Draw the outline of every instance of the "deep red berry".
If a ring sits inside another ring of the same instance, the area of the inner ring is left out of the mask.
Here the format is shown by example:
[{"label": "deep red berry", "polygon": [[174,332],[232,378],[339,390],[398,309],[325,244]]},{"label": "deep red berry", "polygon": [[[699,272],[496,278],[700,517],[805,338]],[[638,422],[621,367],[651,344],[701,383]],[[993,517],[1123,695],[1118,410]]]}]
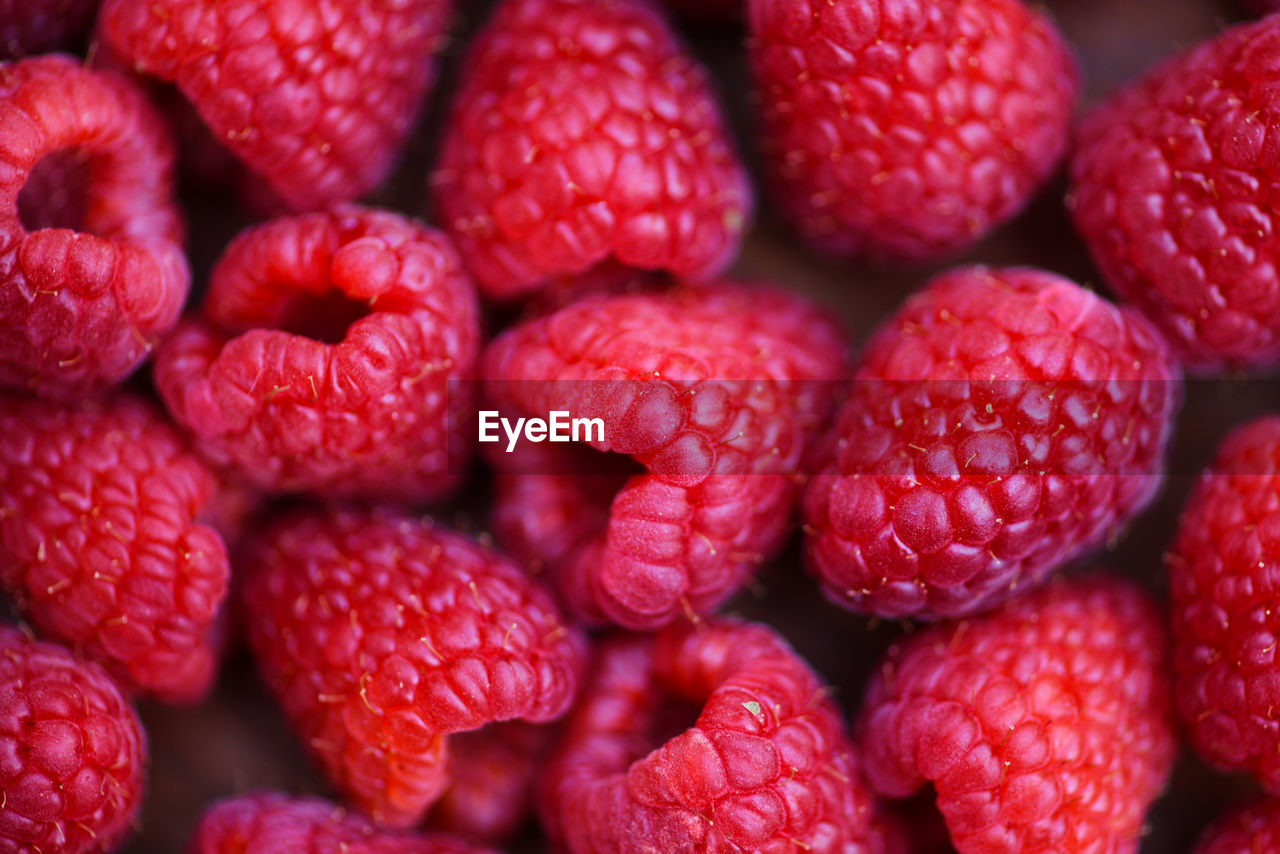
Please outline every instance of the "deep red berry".
[{"label": "deep red berry", "polygon": [[186,849],[186,854],[250,854],[274,852],[282,854],[487,854],[480,849],[445,836],[421,835],[382,830],[367,819],[321,799],[263,792],[239,796],[218,802],[205,813]]},{"label": "deep red berry", "polygon": [[1173,622],[1176,700],[1193,747],[1205,758],[1223,769],[1251,771],[1271,794],[1280,794],[1280,723],[1275,712],[1280,703],[1280,666],[1272,641],[1280,629],[1280,617],[1275,604],[1280,591],[1275,574],[1280,567],[1280,417],[1271,416],[1239,429],[1226,438],[1210,470],[1202,477],[1183,510],[1173,545],[1166,557]]},{"label": "deep red berry", "polygon": [[449,0],[414,0],[377,4],[348,0],[319,4],[266,0],[247,5],[209,0],[105,0],[98,27],[111,50],[141,72],[174,84],[194,106],[212,133],[293,210],[310,210],[360,197],[384,180],[415,121],[435,73],[435,54],[443,42],[452,4]]},{"label": "deep red berry", "polygon": [[[585,694],[569,720],[566,734],[549,767],[542,791],[547,830],[570,854],[640,854],[644,852],[774,852],[778,854],[868,854],[882,850],[871,828],[872,808],[837,709],[812,671],[779,637],[766,627],[716,620],[695,627],[687,624],[669,627],[655,637],[623,637],[603,643]],[[697,707],[696,723],[662,743],[663,715],[682,702]]]},{"label": "deep red berry", "polygon": [[98,6],[98,0],[0,0],[0,59],[17,58],[75,47],[88,30]]},{"label": "deep red berry", "polygon": [[1147,808],[1166,785],[1176,747],[1168,700],[1164,633],[1154,607],[1135,586],[1098,575],[1052,585],[1013,601],[991,615],[928,629],[892,650],[870,688],[859,731],[869,781],[882,794],[904,798],[930,782],[959,854],[1047,854],[1066,851],[1123,854],[1137,850]]},{"label": "deep red berry", "polygon": [[1195,846],[1194,854],[1263,854],[1280,850],[1280,801],[1269,798],[1261,798],[1230,810],[1204,832]]},{"label": "deep red berry", "polygon": [[199,521],[218,490],[214,475],[152,407],[132,398],[64,405],[0,395],[0,582],[38,629],[101,662],[130,689],[143,691],[167,700],[192,702],[208,691],[215,675],[217,655],[209,636],[228,585],[228,561],[221,535]]},{"label": "deep red berry", "polygon": [[534,292],[555,276],[582,272],[609,258],[631,267],[665,270],[685,277],[707,277],[722,271],[735,257],[753,205],[747,176],[737,158],[706,76],[647,0],[504,0],[471,48],[432,181],[435,202],[468,267],[488,296],[504,299]]},{"label": "deep red berry", "polygon": [[0,762],[0,852],[7,854],[103,854],[114,850],[128,832],[141,800],[147,759],[145,737],[136,714],[112,680],[97,665],[79,662],[61,646],[34,642],[12,627],[0,627]]},{"label": "deep red berry", "polygon": [[172,188],[173,148],[162,120],[136,88],[110,72],[90,71],[72,57],[50,55],[0,65],[0,385],[45,395],[70,397],[122,380],[148,355],[158,337],[173,327],[188,292],[189,274],[181,247],[181,226]]},{"label": "deep red berry", "polygon": [[337,788],[383,825],[414,825],[448,785],[448,735],[507,720],[546,721],[563,714],[573,697],[581,651],[577,636],[566,627],[549,595],[505,558],[461,537],[409,516],[336,510],[296,515],[277,522],[249,552],[245,598],[249,635],[261,672],[308,749]]},{"label": "deep red berry", "polygon": [[157,385],[175,419],[193,434],[199,450],[256,486],[273,491],[304,491],[331,496],[383,495],[434,499],[457,485],[471,446],[469,382],[480,347],[475,293],[446,237],[398,214],[344,206],[333,211],[285,218],[249,229],[232,242],[214,268],[199,321],[184,323],[159,353],[155,371]]},{"label": "deep red berry", "polygon": [[976,268],[960,269],[937,277],[883,325],[866,347],[838,423],[838,443],[827,471],[811,480],[805,497],[808,563],[831,599],[857,611],[895,617],[938,618],[976,613],[1009,596],[1019,586],[1037,583],[1065,562],[1097,546],[1150,503],[1158,488],[1182,384],[1177,366],[1158,333],[1135,312],[1118,308],[1064,278],[1031,269]]},{"label": "deep red berry", "polygon": [[1016,0],[749,0],[748,9],[751,60],[759,98],[767,173],[784,215],[807,242],[827,252],[890,261],[929,261],[964,250],[1017,213],[1056,167],[1065,149],[1078,86],[1074,63],[1060,34],[1049,19]]},{"label": "deep red berry", "polygon": [[1189,368],[1205,372],[1227,367],[1261,367],[1280,363],[1279,234],[1273,226],[1272,187],[1280,178],[1267,138],[1280,134],[1280,96],[1271,84],[1271,70],[1280,52],[1280,17],[1236,27],[1170,61],[1112,96],[1082,121],[1072,165],[1068,206],[1076,226],[1109,284],[1159,325]]},{"label": "deep red berry", "polygon": [[502,473],[495,508],[496,534],[520,559],[548,566],[563,597],[582,618],[651,629],[692,613],[706,613],[743,586],[761,562],[777,550],[789,528],[797,475],[830,410],[834,380],[844,374],[844,346],[838,329],[824,313],[793,294],[729,283],[655,293],[587,299],[509,330],[492,343],[485,357],[485,388],[505,418],[565,411],[572,417],[601,418],[604,436],[591,447],[633,459],[635,471],[609,476],[610,461],[579,446],[526,445],[512,453],[495,444],[489,458]]}]

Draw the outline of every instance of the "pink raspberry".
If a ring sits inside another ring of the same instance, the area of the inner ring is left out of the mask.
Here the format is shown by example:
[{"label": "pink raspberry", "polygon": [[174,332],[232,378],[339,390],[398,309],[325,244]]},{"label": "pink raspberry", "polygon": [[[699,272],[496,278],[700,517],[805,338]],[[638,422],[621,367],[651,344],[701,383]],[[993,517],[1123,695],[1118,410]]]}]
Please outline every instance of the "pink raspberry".
[{"label": "pink raspberry", "polygon": [[1071,582],[1057,583],[1018,599],[983,617],[928,629],[891,650],[869,691],[859,728],[868,778],[877,792],[903,798],[931,782],[958,854],[1043,854],[1093,851],[1129,854],[1138,848],[1146,811],[1167,783],[1176,747],[1168,700],[1164,633],[1154,607],[1134,585],[1094,574]]},{"label": "pink raspberry", "polygon": [[592,621],[609,620],[631,628],[654,628],[686,615],[709,611],[743,586],[759,564],[777,550],[789,529],[797,475],[830,411],[833,381],[844,374],[844,346],[838,330],[824,313],[793,294],[729,283],[657,293],[588,299],[506,331],[491,344],[485,359],[486,390],[505,418],[564,410],[572,417],[601,418],[605,437],[590,446],[622,457],[601,458],[584,447],[529,445],[513,454],[497,450],[490,457],[501,473],[495,507],[496,534],[521,560],[548,566],[562,596],[577,614]]},{"label": "pink raspberry", "polygon": [[448,785],[449,735],[504,720],[548,721],[565,712],[573,696],[581,654],[580,638],[566,627],[550,597],[509,560],[466,539],[409,516],[350,510],[329,510],[298,514],[275,523],[249,552],[245,599],[249,638],[263,676],[306,746],[337,789],[384,826],[405,827],[416,824]]},{"label": "pink raspberry", "polygon": [[1194,850],[1194,854],[1261,854],[1268,852],[1280,851],[1280,801],[1269,798],[1261,798],[1230,810],[1202,834]]},{"label": "pink raspberry", "polygon": [[205,813],[186,849],[186,854],[330,854],[490,854],[482,850],[445,836],[421,835],[382,830],[368,820],[318,798],[290,797],[281,793],[265,792],[237,796],[217,803]]},{"label": "pink raspberry", "polygon": [[974,267],[941,274],[883,325],[866,347],[839,420],[837,446],[826,471],[810,481],[805,498],[808,562],[830,599],[854,610],[884,616],[928,619],[968,615],[984,610],[1101,543],[1148,505],[1161,484],[1164,459],[1181,393],[1180,371],[1158,333],[1135,312],[1118,308],[1064,278],[1036,270]]},{"label": "pink raspberry", "polygon": [[294,211],[311,210],[358,198],[383,182],[411,129],[434,76],[435,54],[443,42],[452,4],[449,0],[417,0],[372,4],[358,0],[335,0],[322,4],[266,0],[245,5],[214,0],[105,0],[99,29],[109,48],[141,72],[174,84],[193,105],[213,134]]},{"label": "pink raspberry", "polygon": [[749,181],[739,162],[707,78],[648,0],[503,0],[470,50],[432,183],[435,202],[468,267],[490,298],[509,298],[530,294],[556,276],[583,272],[610,257],[629,267],[665,270],[682,277],[710,277],[722,271],[735,257],[753,208]]},{"label": "pink raspberry", "polygon": [[[872,829],[873,811],[837,709],[816,676],[779,636],[763,626],[714,620],[697,627],[687,624],[668,627],[655,637],[621,637],[601,645],[593,674],[545,776],[543,808],[548,834],[570,854],[641,854],[645,852],[774,852],[780,854],[869,854],[883,850]],[[681,702],[698,708],[694,724],[662,744],[663,716]]]},{"label": "pink raspberry", "polygon": [[479,350],[478,311],[474,291],[446,237],[398,214],[344,206],[332,211],[280,219],[245,231],[231,243],[213,270],[199,321],[183,323],[157,357],[156,382],[170,411],[208,457],[260,488],[275,491],[304,491],[331,496],[384,495],[416,499],[440,497],[459,482],[472,439],[463,431],[472,412],[469,382]]},{"label": "pink raspberry", "polygon": [[928,262],[962,251],[1017,214],[1057,166],[1065,150],[1078,84],[1073,58],[1051,20],[1016,0],[751,0],[747,3],[750,57],[759,99],[766,170],[784,215],[806,242],[828,253],[889,261]]},{"label": "pink raspberry", "polygon": [[1172,614],[1176,700],[1192,746],[1206,759],[1224,769],[1251,771],[1271,794],[1280,794],[1280,723],[1273,712],[1280,701],[1280,665],[1275,658],[1272,640],[1280,629],[1280,617],[1274,606],[1277,594],[1275,574],[1280,565],[1280,417],[1270,416],[1238,429],[1226,438],[1210,470],[1202,477],[1183,510],[1173,545],[1166,557]]},{"label": "pink raspberry", "polygon": [[0,66],[0,386],[67,398],[120,381],[144,361],[158,338],[174,325],[189,288],[189,274],[181,246],[182,230],[172,190],[173,148],[163,121],[136,88],[112,73],[87,70],[71,56],[46,55]]},{"label": "pink raspberry", "polygon": [[1081,124],[1071,168],[1070,214],[1107,281],[1120,295],[1134,303],[1161,328],[1189,368],[1206,373],[1223,368],[1258,368],[1280,364],[1280,275],[1276,268],[1280,237],[1273,227],[1271,188],[1280,177],[1267,140],[1280,132],[1280,97],[1270,84],[1272,67],[1280,49],[1280,17],[1233,28],[1167,62],[1094,109]]},{"label": "pink raspberry", "polygon": [[0,59],[22,57],[75,47],[88,30],[98,6],[98,0],[0,0]]},{"label": "pink raspberry", "polygon": [[147,756],[145,736],[135,712],[106,673],[95,664],[79,662],[61,646],[33,641],[12,627],[0,627],[0,766],[0,850],[8,854],[104,854],[114,849],[129,832],[142,797]]},{"label": "pink raspberry", "polygon": [[208,692],[216,673],[217,653],[209,636],[228,585],[229,567],[222,537],[200,521],[218,491],[214,475],[153,408],[131,398],[64,405],[0,396],[0,582],[39,630],[72,646],[105,665],[126,687],[172,701],[195,701]]}]

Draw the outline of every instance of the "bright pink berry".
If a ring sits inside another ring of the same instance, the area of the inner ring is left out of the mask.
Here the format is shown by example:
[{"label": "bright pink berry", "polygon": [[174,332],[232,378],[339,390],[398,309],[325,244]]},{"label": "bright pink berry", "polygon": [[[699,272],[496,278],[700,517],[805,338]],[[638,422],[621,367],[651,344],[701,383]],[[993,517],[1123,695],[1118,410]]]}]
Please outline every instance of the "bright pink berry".
[{"label": "bright pink berry", "polygon": [[[566,734],[548,768],[542,792],[547,832],[570,854],[641,854],[645,852],[772,852],[779,854],[867,854],[883,850],[872,829],[873,810],[837,709],[816,676],[779,636],[763,626],[715,620],[695,626],[686,623],[669,627],[654,637],[630,636],[604,642],[585,694],[568,721]],[[663,743],[664,718],[683,703],[696,708],[696,722]]]},{"label": "bright pink berry", "polygon": [[74,48],[88,30],[98,6],[98,0],[0,0],[0,58],[17,58],[59,50]]},{"label": "bright pink berry", "polygon": [[1266,854],[1270,852],[1280,851],[1280,801],[1270,798],[1260,798],[1230,810],[1204,832],[1197,843],[1193,854]]},{"label": "bright pink berry", "polygon": [[341,854],[487,854],[480,849],[445,836],[421,835],[383,830],[367,819],[321,799],[310,797],[292,797],[271,791],[237,796],[217,803],[205,813],[186,849],[186,854]]},{"label": "bright pink berry", "polygon": [[1147,808],[1166,785],[1176,748],[1168,699],[1164,632],[1154,607],[1135,585],[1092,574],[1070,582],[1057,583],[1015,600],[986,616],[932,628],[893,648],[872,684],[862,714],[860,732],[868,779],[878,792],[904,798],[930,782],[959,854],[1054,854],[1071,851],[1128,854],[1138,848]]},{"label": "bright pink berry", "polygon": [[683,277],[709,277],[722,271],[736,256],[752,207],[751,192],[707,78],[648,0],[503,0],[469,51],[433,180],[434,200],[468,267],[488,297],[507,298],[530,294],[555,276],[582,272],[610,258],[630,267],[665,270]]},{"label": "bright pink berry", "polygon": [[790,528],[790,511],[797,493],[795,480],[830,412],[834,380],[844,375],[844,346],[838,329],[824,313],[799,297],[769,289],[724,283],[664,292],[587,299],[507,331],[491,344],[485,358],[485,389],[505,417],[565,411],[572,417],[601,418],[605,437],[590,446],[621,457],[603,458],[580,446],[526,445],[524,453],[495,450],[490,459],[501,473],[494,510],[496,535],[521,560],[548,566],[563,598],[579,616],[594,621],[609,620],[631,628],[654,628],[692,613],[706,613],[742,587],[762,561],[775,552]]},{"label": "bright pink berry", "polygon": [[32,641],[12,627],[0,627],[0,793],[0,852],[7,854],[103,854],[114,850],[129,831],[142,797],[147,756],[145,736],[136,714],[112,680],[95,664],[79,662],[61,646]]},{"label": "bright pink berry", "polygon": [[1184,508],[1173,545],[1166,557],[1173,622],[1176,701],[1193,747],[1207,760],[1225,769],[1251,771],[1271,794],[1280,794],[1280,722],[1274,712],[1280,704],[1280,663],[1275,659],[1273,641],[1280,628],[1280,613],[1276,613],[1277,571],[1280,567],[1280,417],[1269,416],[1235,431],[1224,441],[1210,470],[1201,479]]},{"label": "bright pink berry", "polygon": [[1271,85],[1271,70],[1280,53],[1280,17],[1236,27],[1168,62],[1112,96],[1082,121],[1072,165],[1068,206],[1076,226],[1109,284],[1155,321],[1190,368],[1205,372],[1227,367],[1264,367],[1280,363],[1279,232],[1274,228],[1272,189],[1280,174],[1270,150],[1280,129],[1280,96]]},{"label": "bright pink berry", "polygon": [[358,0],[335,0],[322,4],[275,0],[244,4],[207,0],[105,0],[99,29],[109,48],[139,71],[174,84],[194,106],[212,133],[296,212],[356,199],[383,182],[416,120],[435,73],[435,54],[443,42],[452,6],[450,0],[415,0],[372,4]]},{"label": "bright pink berry", "polygon": [[173,701],[194,701],[207,692],[216,674],[217,654],[209,636],[228,587],[229,564],[221,535],[201,522],[218,489],[214,475],[155,409],[133,398],[65,405],[0,396],[0,582],[38,629],[102,663],[127,687]]},{"label": "bright pink berry", "polygon": [[169,410],[207,456],[258,487],[274,491],[304,491],[331,496],[387,495],[418,499],[439,497],[459,483],[472,439],[462,433],[472,412],[469,382],[479,351],[478,310],[474,291],[446,237],[398,214],[343,206],[328,212],[284,218],[247,230],[232,242],[213,270],[199,320],[184,323],[159,352],[155,379]]},{"label": "bright pink berry", "polygon": [[119,381],[136,368],[177,318],[188,291],[189,275],[181,245],[182,231],[172,185],[174,153],[162,119],[135,87],[110,72],[91,71],[70,56],[48,55],[0,65],[0,385],[52,396],[73,397]]},{"label": "bright pink berry", "polygon": [[1059,566],[1098,545],[1150,503],[1158,488],[1182,385],[1178,367],[1157,332],[1134,311],[1118,308],[1066,279],[1036,270],[974,267],[941,274],[885,323],[866,346],[838,424],[838,444],[826,471],[810,481],[805,497],[808,563],[831,599],[857,611],[893,617],[938,618],[974,614],[1008,597],[1019,586],[1037,583]]},{"label": "bright pink berry", "polygon": [[1048,18],[1017,0],[752,0],[748,1],[749,51],[759,97],[766,170],[784,215],[808,243],[830,253],[891,261],[928,261],[960,252],[1015,215],[1057,166],[1065,149],[1078,85],[1074,62],[1060,34]]},{"label": "bright pink berry", "polygon": [[505,557],[413,517],[352,510],[332,510],[298,514],[279,521],[250,550],[245,596],[249,636],[262,674],[302,740],[335,787],[383,825],[404,827],[416,824],[448,785],[449,735],[506,720],[548,721],[565,712],[573,696],[581,654],[579,638],[566,627],[549,595]]}]

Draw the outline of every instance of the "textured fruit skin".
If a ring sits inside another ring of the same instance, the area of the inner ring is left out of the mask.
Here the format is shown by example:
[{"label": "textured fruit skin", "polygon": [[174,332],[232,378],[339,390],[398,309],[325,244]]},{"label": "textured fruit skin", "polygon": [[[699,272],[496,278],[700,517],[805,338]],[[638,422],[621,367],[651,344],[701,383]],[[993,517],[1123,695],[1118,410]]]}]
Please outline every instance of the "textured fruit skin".
[{"label": "textured fruit skin", "polygon": [[88,30],[98,5],[98,0],[0,0],[0,59],[16,58],[74,47]]},{"label": "textured fruit skin", "polygon": [[1194,854],[1255,854],[1280,850],[1280,801],[1268,798],[1260,798],[1230,810],[1206,830],[1199,839],[1194,850]]},{"label": "textured fruit skin", "polygon": [[648,0],[504,0],[470,49],[432,183],[435,203],[468,268],[489,298],[513,298],[534,292],[555,276],[582,272],[610,258],[630,267],[666,270],[680,277],[707,278],[720,272],[735,259],[753,206],[749,180],[737,157],[706,75]]},{"label": "textured fruit skin", "polygon": [[1280,563],[1280,417],[1268,416],[1234,431],[1223,443],[1210,470],[1203,475],[1185,505],[1171,549],[1166,556],[1172,615],[1176,701],[1191,744],[1204,758],[1222,768],[1252,772],[1271,794],[1280,794],[1280,720],[1273,711],[1280,702],[1280,667],[1270,641],[1280,629],[1280,615],[1274,614],[1277,591],[1273,576]]},{"label": "textured fruit skin", "polygon": [[[328,496],[380,495],[415,499],[438,497],[458,484],[469,450],[470,383],[455,382],[471,378],[480,348],[477,296],[446,237],[398,214],[345,206],[329,212],[286,217],[246,230],[232,242],[213,270],[199,320],[184,322],[163,346],[154,369],[157,386],[175,420],[191,432],[200,451],[262,489],[279,492],[305,491]],[[363,316],[348,326],[337,344],[315,338],[347,310],[325,302],[341,295],[362,303]]]},{"label": "textured fruit skin", "polygon": [[452,6],[451,0],[417,0],[376,4],[347,0],[313,4],[276,0],[246,4],[199,0],[105,0],[98,30],[111,49],[138,70],[174,84],[191,101],[212,132],[293,211],[311,210],[360,197],[384,180],[415,120],[435,74],[434,56],[443,42]]},{"label": "textured fruit skin", "polygon": [[505,415],[568,411],[571,417],[600,417],[604,423],[604,441],[592,441],[592,448],[632,458],[643,473],[629,478],[594,475],[610,464],[592,453],[577,461],[565,454],[586,454],[585,446],[524,445],[547,457],[530,465],[517,453],[492,452],[490,459],[501,473],[494,510],[496,536],[521,560],[548,567],[562,597],[579,617],[595,622],[606,620],[634,629],[651,629],[691,614],[708,612],[745,584],[760,563],[777,550],[788,531],[797,488],[796,480],[832,408],[832,388],[845,371],[844,345],[838,328],[820,309],[794,295],[732,282],[658,293],[592,298],[508,330],[489,345],[484,361],[485,392]]},{"label": "textured fruit skin", "polygon": [[[645,852],[794,852],[861,854],[883,850],[871,829],[873,810],[837,709],[812,671],[781,638],[765,627],[717,619],[696,626],[679,623],[651,637],[625,636],[602,643],[586,692],[569,719],[566,733],[549,766],[542,789],[544,821],[549,835],[571,854],[641,854]],[[650,752],[652,733],[665,706],[677,700],[701,706],[695,724]]]},{"label": "textured fruit skin", "polygon": [[1158,489],[1182,385],[1178,365],[1157,332],[1134,310],[1119,308],[1057,275],[1026,268],[992,269],[974,266],[939,275],[880,327],[865,349],[838,422],[835,455],[824,473],[810,480],[805,497],[807,563],[831,599],[856,611],[891,617],[930,619],[975,614],[1008,597],[1019,586],[1037,583],[1067,561],[1100,544],[1150,503]]},{"label": "textured fruit skin", "polygon": [[41,632],[102,663],[127,688],[171,701],[195,701],[208,692],[216,673],[217,652],[209,636],[228,587],[229,567],[222,536],[201,522],[218,489],[214,475],[156,410],[133,397],[65,404],[0,395],[0,584]]},{"label": "textured fruit skin", "polygon": [[784,217],[808,244],[828,253],[887,262],[926,262],[960,252],[1015,215],[1058,165],[1066,146],[1078,84],[1074,60],[1052,21],[1016,0],[748,0],[749,54],[758,96],[766,173]]},{"label": "textured fruit skin", "polygon": [[[134,86],[112,73],[86,70],[80,61],[59,54],[0,64],[0,385],[45,395],[72,398],[119,381],[136,368],[177,319],[189,287],[189,273],[181,246],[182,228],[173,195],[173,147],[162,119]],[[66,158],[41,162],[46,155],[69,150],[82,159],[83,195],[78,216],[67,216],[64,200],[47,198],[47,191],[65,182]],[[34,170],[33,189],[21,191]]]},{"label": "textured fruit skin", "polygon": [[186,849],[186,854],[247,854],[251,852],[287,852],[291,854],[487,854],[483,850],[444,836],[426,836],[383,830],[367,819],[319,798],[290,796],[274,792],[257,792],[222,800],[206,811]]},{"label": "textured fruit skin", "polygon": [[378,822],[395,828],[415,825],[448,785],[448,734],[476,729],[490,722],[518,719],[542,723],[563,714],[573,697],[581,658],[580,638],[565,625],[549,595],[507,559],[471,541],[408,516],[341,509],[298,514],[278,521],[249,550],[245,602],[249,636],[261,673],[305,745],[338,790]]},{"label": "textured fruit skin", "polygon": [[0,851],[4,854],[107,854],[127,835],[142,797],[147,756],[145,736],[136,714],[104,670],[93,664],[78,661],[60,645],[35,642],[12,627],[0,627],[0,755],[5,759],[0,764]]},{"label": "textured fruit skin", "polygon": [[1080,124],[1070,171],[1069,211],[1095,262],[1114,291],[1137,306],[1161,328],[1190,370],[1207,373],[1226,368],[1258,368],[1280,363],[1280,276],[1275,269],[1280,240],[1273,223],[1272,194],[1280,175],[1270,150],[1280,129],[1280,99],[1271,83],[1271,69],[1280,50],[1280,19],[1269,19],[1231,29],[1162,65],[1099,105]]},{"label": "textured fruit skin", "polygon": [[931,782],[958,854],[1045,854],[1068,851],[1126,854],[1137,849],[1147,808],[1166,785],[1176,747],[1168,696],[1164,632],[1155,609],[1135,585],[1096,574],[1054,584],[1014,600],[987,616],[928,629],[891,650],[869,690],[858,729],[868,780],[879,793],[902,798]]}]

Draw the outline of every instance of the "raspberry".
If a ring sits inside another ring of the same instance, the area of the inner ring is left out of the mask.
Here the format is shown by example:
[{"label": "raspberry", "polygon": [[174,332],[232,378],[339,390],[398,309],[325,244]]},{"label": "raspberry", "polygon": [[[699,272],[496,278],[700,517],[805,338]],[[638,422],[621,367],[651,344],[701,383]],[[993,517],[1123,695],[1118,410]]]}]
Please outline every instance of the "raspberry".
[{"label": "raspberry", "polygon": [[[624,854],[659,851],[708,852],[751,851],[862,854],[881,850],[872,835],[872,804],[863,785],[837,709],[812,671],[781,638],[765,627],[716,619],[697,627],[684,624],[669,627],[655,637],[624,636],[602,644],[586,693],[569,719],[567,732],[547,770],[543,804],[548,833],[572,854]],[[646,754],[662,724],[661,715],[677,702],[701,704],[695,724]]]},{"label": "raspberry", "polygon": [[65,405],[0,396],[0,583],[41,631],[76,648],[106,666],[127,687],[173,701],[195,701],[208,691],[215,675],[217,655],[208,638],[227,588],[229,571],[223,540],[213,529],[197,522],[218,488],[214,476],[154,409],[133,398]]},{"label": "raspberry", "polygon": [[1194,854],[1258,854],[1280,850],[1280,801],[1267,798],[1261,798],[1231,810],[1208,828],[1200,838],[1194,850]]},{"label": "raspberry", "polygon": [[413,498],[437,498],[458,483],[471,443],[458,437],[471,410],[467,383],[479,353],[479,330],[475,294],[445,237],[397,214],[345,206],[330,212],[288,217],[247,230],[233,241],[213,270],[200,321],[181,325],[157,357],[156,382],[174,418],[192,433],[201,451],[258,487],[275,491],[309,491],[330,496],[383,495]]},{"label": "raspberry", "polygon": [[1040,582],[1053,570],[1099,544],[1149,504],[1161,484],[1161,469],[1181,394],[1180,372],[1160,337],[1135,311],[1117,308],[1064,278],[1036,270],[974,267],[941,274],[882,326],[867,346],[839,421],[839,441],[826,472],[812,479],[805,494],[808,563],[831,599],[861,613],[928,619],[974,614],[1008,597],[1020,585]]},{"label": "raspberry", "polygon": [[470,50],[433,179],[434,199],[467,265],[488,297],[511,298],[534,292],[555,276],[582,272],[607,258],[642,269],[662,269],[683,277],[709,277],[722,271],[736,256],[753,204],[747,176],[738,160],[706,76],[647,0],[504,0]]},{"label": "raspberry", "polygon": [[310,210],[357,198],[383,181],[413,125],[435,73],[434,55],[443,42],[452,4],[449,0],[418,0],[373,4],[356,0],[336,0],[323,4],[268,0],[245,5],[214,0],[105,0],[99,27],[108,47],[140,71],[172,83],[190,100],[211,132],[294,211]]},{"label": "raspberry", "polygon": [[1073,57],[1051,21],[1017,0],[906,0],[893,4],[867,0],[749,0],[747,13],[751,62],[760,104],[766,170],[785,217],[808,243],[827,253],[865,257],[878,261],[930,261],[961,252],[1017,213],[1056,167],[1065,150],[1078,84]]},{"label": "raspberry", "polygon": [[[601,417],[605,441],[591,442],[596,450],[631,456],[643,473],[633,477],[581,474],[604,470],[598,454],[584,462],[551,451],[531,465],[518,454],[493,453],[493,463],[503,472],[495,505],[496,535],[524,561],[548,565],[563,596],[582,618],[610,621],[632,628],[655,628],[689,613],[705,613],[742,587],[762,561],[777,550],[789,529],[797,473],[831,406],[831,380],[844,375],[844,347],[837,327],[818,309],[794,295],[729,282],[693,289],[588,299],[505,332],[491,344],[485,358],[486,389],[498,405],[526,414],[565,411],[572,417]],[[545,446],[526,446],[541,457]]]},{"label": "raspberry", "polygon": [[1280,177],[1280,168],[1273,164],[1265,138],[1280,131],[1280,100],[1269,83],[1272,64],[1280,49],[1280,19],[1270,19],[1234,28],[1168,62],[1111,97],[1082,121],[1071,167],[1070,214],[1107,282],[1122,296],[1134,303],[1163,330],[1187,366],[1203,373],[1226,367],[1256,368],[1280,363],[1280,279],[1275,262],[1280,250],[1280,234],[1273,233],[1271,187]]},{"label": "raspberry", "polygon": [[107,674],[95,664],[78,662],[62,647],[30,640],[13,627],[0,627],[0,780],[0,851],[15,854],[100,854],[111,851],[128,833],[142,796],[146,749],[145,736],[136,714]]},{"label": "raspberry", "polygon": [[247,854],[251,852],[285,852],[289,854],[486,854],[479,849],[444,836],[425,836],[382,830],[368,820],[318,798],[290,797],[280,793],[264,792],[238,796],[216,803],[203,816],[187,849],[187,854]]},{"label": "raspberry", "polygon": [[1192,745],[1204,757],[1222,768],[1251,771],[1271,794],[1280,794],[1280,723],[1274,715],[1280,672],[1271,640],[1280,629],[1280,614],[1273,613],[1277,590],[1273,574],[1280,565],[1280,417],[1270,415],[1235,431],[1226,438],[1209,472],[1202,477],[1183,510],[1172,548],[1167,556],[1172,614],[1176,700]]},{"label": "raspberry", "polygon": [[98,5],[98,0],[0,0],[0,59],[21,57],[74,47],[88,30]]},{"label": "raspberry", "polygon": [[123,379],[146,357],[157,339],[175,324],[189,287],[189,274],[181,247],[181,224],[172,194],[173,148],[162,120],[136,88],[109,72],[88,71],[72,57],[50,55],[0,65],[0,242],[0,385],[69,398]]},{"label": "raspberry", "polygon": [[448,785],[448,735],[511,719],[543,722],[563,714],[572,698],[580,659],[579,639],[566,628],[549,596],[505,558],[470,541],[407,516],[343,510],[299,514],[276,523],[251,551],[245,597],[250,640],[263,675],[302,739],[337,788],[382,824],[399,827],[414,825]]},{"label": "raspberry", "polygon": [[984,617],[932,628],[891,650],[869,691],[860,726],[867,776],[876,791],[901,798],[931,782],[956,850],[962,854],[1049,854],[1053,852],[1134,852],[1141,835],[1145,812],[1167,782],[1176,746],[1168,706],[1163,631],[1155,610],[1138,588],[1128,583],[1095,575],[1037,590]]}]

